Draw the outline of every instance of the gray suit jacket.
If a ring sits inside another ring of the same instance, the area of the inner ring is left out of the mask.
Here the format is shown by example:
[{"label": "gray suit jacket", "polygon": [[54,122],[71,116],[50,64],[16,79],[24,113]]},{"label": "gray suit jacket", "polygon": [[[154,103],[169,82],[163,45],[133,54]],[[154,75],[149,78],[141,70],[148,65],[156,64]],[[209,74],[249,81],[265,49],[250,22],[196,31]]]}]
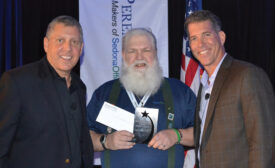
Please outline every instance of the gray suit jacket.
[{"label": "gray suit jacket", "polygon": [[196,122],[194,131],[195,135],[195,139],[196,153],[200,152],[200,168],[269,168],[274,167],[274,153],[275,137],[275,103],[274,92],[271,84],[265,72],[261,69],[251,64],[233,59],[229,54],[224,60],[220,68],[216,77],[210,98],[207,113],[200,151],[198,151],[198,146],[200,131],[199,108],[201,95],[199,91],[195,118]]}]

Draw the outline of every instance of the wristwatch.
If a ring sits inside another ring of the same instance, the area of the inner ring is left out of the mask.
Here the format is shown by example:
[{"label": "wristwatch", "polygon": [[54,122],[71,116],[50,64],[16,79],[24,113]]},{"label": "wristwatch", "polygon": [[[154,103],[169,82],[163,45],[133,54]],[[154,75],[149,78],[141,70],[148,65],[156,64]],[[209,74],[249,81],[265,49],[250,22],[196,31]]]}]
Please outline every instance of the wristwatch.
[{"label": "wristwatch", "polygon": [[103,150],[107,150],[107,148],[105,146],[105,144],[107,136],[108,135],[104,134],[100,137],[100,143],[101,143],[103,148],[105,149]]}]

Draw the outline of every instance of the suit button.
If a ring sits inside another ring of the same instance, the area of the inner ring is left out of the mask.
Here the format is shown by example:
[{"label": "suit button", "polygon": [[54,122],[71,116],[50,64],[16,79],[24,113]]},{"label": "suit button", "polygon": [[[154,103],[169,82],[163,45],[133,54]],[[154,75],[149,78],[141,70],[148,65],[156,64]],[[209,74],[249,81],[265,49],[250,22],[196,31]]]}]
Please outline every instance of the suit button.
[{"label": "suit button", "polygon": [[70,163],[70,159],[68,157],[65,161],[66,164],[69,164]]}]

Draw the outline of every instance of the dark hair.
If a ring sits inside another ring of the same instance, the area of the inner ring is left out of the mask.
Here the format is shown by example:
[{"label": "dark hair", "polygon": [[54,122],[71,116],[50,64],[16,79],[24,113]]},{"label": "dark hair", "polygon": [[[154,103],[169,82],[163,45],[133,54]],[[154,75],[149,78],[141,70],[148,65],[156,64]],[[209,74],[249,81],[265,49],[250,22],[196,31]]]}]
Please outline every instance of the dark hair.
[{"label": "dark hair", "polygon": [[130,38],[135,35],[144,35],[150,38],[152,42],[152,43],[154,46],[155,50],[157,50],[157,43],[155,35],[151,32],[151,30],[144,28],[134,28],[130,30],[123,36],[122,41],[122,51],[126,50],[125,49],[125,46]]},{"label": "dark hair", "polygon": [[194,12],[187,17],[184,24],[184,28],[188,36],[189,36],[188,25],[191,23],[200,22],[209,20],[212,24],[213,28],[217,31],[216,32],[222,31],[221,30],[222,25],[220,20],[218,16],[217,16],[213,13],[207,10],[199,10]]},{"label": "dark hair", "polygon": [[79,22],[74,18],[70,16],[62,15],[63,16],[59,16],[53,19],[49,24],[47,28],[46,35],[46,37],[50,37],[49,36],[52,30],[56,24],[61,23],[65,25],[66,26],[74,26],[78,28],[80,34],[81,42],[83,42],[83,33],[82,28]]}]

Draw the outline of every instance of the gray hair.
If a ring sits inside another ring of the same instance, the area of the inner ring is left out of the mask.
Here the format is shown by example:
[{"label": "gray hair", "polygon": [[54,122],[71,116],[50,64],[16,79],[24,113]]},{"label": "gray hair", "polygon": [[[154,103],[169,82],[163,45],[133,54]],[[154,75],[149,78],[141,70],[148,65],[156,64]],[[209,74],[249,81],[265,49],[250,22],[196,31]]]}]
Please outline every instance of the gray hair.
[{"label": "gray hair", "polygon": [[148,37],[151,41],[154,46],[155,50],[157,50],[157,43],[155,35],[149,30],[145,28],[134,28],[130,30],[123,36],[122,41],[122,51],[124,51],[129,39],[133,36],[138,35],[144,35]]},{"label": "gray hair", "polygon": [[74,26],[78,28],[80,35],[81,42],[83,42],[83,33],[82,28],[79,22],[74,18],[70,16],[62,15],[63,16],[59,16],[53,19],[49,24],[47,28],[46,35],[47,38],[48,36],[48,39],[51,32],[56,24],[61,23],[65,25],[66,26],[72,26],[72,27]]},{"label": "gray hair", "polygon": [[222,31],[221,30],[222,25],[220,20],[218,16],[217,16],[213,13],[211,11],[205,10],[199,10],[194,12],[187,17],[184,24],[184,28],[188,36],[189,36],[189,33],[188,28],[189,24],[199,22],[205,21],[209,20],[212,24],[212,25],[216,32]]}]

